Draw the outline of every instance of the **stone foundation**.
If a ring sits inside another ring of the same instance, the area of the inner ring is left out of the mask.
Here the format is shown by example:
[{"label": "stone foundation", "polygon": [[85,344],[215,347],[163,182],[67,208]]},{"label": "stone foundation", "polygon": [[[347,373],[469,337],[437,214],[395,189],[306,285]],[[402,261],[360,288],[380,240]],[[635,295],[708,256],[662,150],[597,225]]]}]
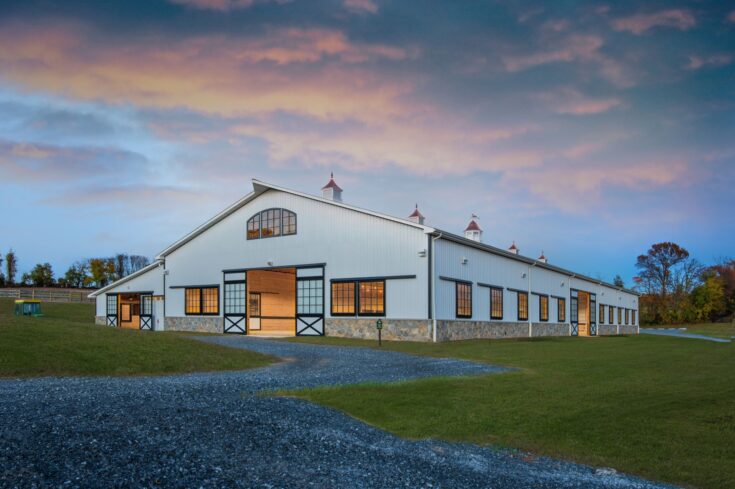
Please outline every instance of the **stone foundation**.
[{"label": "stone foundation", "polygon": [[101,326],[105,326],[106,324],[106,316],[95,316],[95,324]]},{"label": "stone foundation", "polygon": [[208,333],[223,333],[223,322],[222,317],[216,316],[209,317],[195,316],[188,316],[184,317],[165,317],[165,331],[172,331],[199,332]]},{"label": "stone foundation", "polygon": [[381,319],[383,323],[382,338],[387,340],[412,341],[431,341],[431,320],[396,319],[378,318],[325,318],[325,335],[330,336],[378,340],[378,333],[376,327],[376,320]]},{"label": "stone foundation", "polygon": [[615,325],[605,324],[603,325],[598,325],[597,330],[598,335],[603,336],[613,335],[617,335],[617,326]]},{"label": "stone foundation", "polygon": [[632,325],[620,325],[620,334],[623,335],[631,335],[638,334],[638,326]]},{"label": "stone foundation", "polygon": [[560,336],[570,336],[571,330],[570,325],[565,323],[552,323],[545,322],[541,323],[532,323],[532,336],[535,337]]},{"label": "stone foundation", "polygon": [[437,341],[446,341],[472,339],[488,339],[529,337],[529,330],[528,323],[506,322],[471,321],[437,320]]}]

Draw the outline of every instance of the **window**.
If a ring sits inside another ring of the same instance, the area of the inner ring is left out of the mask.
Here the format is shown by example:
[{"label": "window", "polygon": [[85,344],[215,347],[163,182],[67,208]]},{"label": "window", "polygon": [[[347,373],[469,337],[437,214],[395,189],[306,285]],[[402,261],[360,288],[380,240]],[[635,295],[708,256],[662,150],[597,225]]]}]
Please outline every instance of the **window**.
[{"label": "window", "polygon": [[369,282],[359,282],[359,315],[384,315],[385,311],[385,299],[384,295],[385,283],[384,281],[373,281]]},{"label": "window", "polygon": [[614,306],[609,306],[609,311],[608,309],[609,315],[609,324],[615,324],[615,310]]},{"label": "window", "polygon": [[141,315],[147,316],[152,315],[152,296],[148,295],[141,295]]},{"label": "window", "polygon": [[636,325],[636,312],[635,310],[631,310],[631,323],[632,325]]},{"label": "window", "polygon": [[296,214],[290,211],[283,209],[282,212],[282,227],[283,225],[282,234],[285,235],[291,235],[296,234]]},{"label": "window", "polygon": [[562,323],[566,321],[566,302],[564,298],[557,298],[558,321],[560,323]]},{"label": "window", "polygon": [[296,234],[297,229],[296,222],[296,214],[289,210],[275,208],[277,209],[268,209],[254,215],[247,221],[247,240]]},{"label": "window", "polygon": [[604,324],[605,322],[605,308],[607,307],[602,304],[600,304],[599,307],[599,320],[600,324]]},{"label": "window", "polygon": [[249,295],[249,307],[250,317],[254,317],[256,318],[261,317],[261,294],[256,292],[250,292]]},{"label": "window", "polygon": [[225,314],[240,315],[246,315],[245,296],[246,283],[242,282],[237,283],[225,283],[224,287],[225,303],[224,310]]},{"label": "window", "polygon": [[333,316],[344,315],[355,315],[355,282],[333,282],[331,285],[331,313]]},{"label": "window", "polygon": [[629,309],[626,308],[625,311],[625,324],[628,325],[629,323]]},{"label": "window", "polygon": [[311,314],[316,314],[321,315],[323,307],[323,283],[321,278],[317,279],[301,280],[297,280],[297,313],[306,315]]},{"label": "window", "polygon": [[622,324],[622,308],[618,307],[617,316],[617,320],[619,325]]},{"label": "window", "polygon": [[117,315],[117,301],[118,297],[116,294],[106,295],[107,305],[107,315]]},{"label": "window", "polygon": [[491,302],[491,319],[503,319],[503,289],[499,288],[491,288],[490,296]]},{"label": "window", "polygon": [[185,288],[185,314],[190,315],[219,315],[219,287],[207,287],[205,288]]},{"label": "window", "polygon": [[539,313],[540,321],[549,321],[549,300],[548,296],[541,295],[539,298]]},{"label": "window", "polygon": [[472,318],[472,284],[457,282],[455,282],[456,312],[456,317],[461,318]]},{"label": "window", "polygon": [[132,308],[130,304],[123,303],[122,305],[121,303],[121,321],[124,322],[130,322],[132,321],[131,312],[132,312]]},{"label": "window", "polygon": [[528,320],[528,295],[526,292],[522,292],[518,291],[517,294],[517,316],[519,321],[524,321]]},{"label": "window", "polygon": [[247,238],[248,240],[252,239],[256,239],[260,238],[260,214],[256,214],[248,220],[247,225]]}]

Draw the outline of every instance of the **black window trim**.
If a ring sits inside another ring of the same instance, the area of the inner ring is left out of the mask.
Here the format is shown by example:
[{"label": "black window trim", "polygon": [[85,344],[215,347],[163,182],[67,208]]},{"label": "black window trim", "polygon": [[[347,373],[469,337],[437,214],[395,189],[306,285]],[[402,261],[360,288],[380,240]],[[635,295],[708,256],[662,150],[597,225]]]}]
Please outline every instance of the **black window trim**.
[{"label": "black window trim", "polygon": [[[270,208],[264,209],[252,215],[246,222],[246,240],[252,240],[274,238],[297,235],[298,231],[298,220],[297,213],[289,209],[276,207],[272,207]],[[273,210],[279,211],[280,215],[279,220],[279,234],[268,236],[262,236],[263,220],[262,213]],[[294,218],[294,223],[295,229],[294,233],[288,234],[283,234],[283,212],[284,210],[293,214]],[[248,237],[248,229],[250,222],[257,216],[259,220],[258,237]]]},{"label": "black window trim", "polygon": [[[388,276],[390,277],[350,279],[334,279],[330,280],[330,316],[337,317],[387,317],[387,292],[386,281],[389,279],[415,278],[415,276]],[[360,313],[360,304],[359,293],[360,283],[370,283],[373,282],[381,282],[383,285],[383,313]],[[333,288],[333,284],[343,284],[346,283],[354,283],[354,313],[334,313]]]},{"label": "black window trim", "polygon": [[[458,281],[458,279],[455,283],[455,317],[463,319],[471,319],[473,314],[473,289],[472,282]],[[461,314],[459,312],[459,286],[468,287],[469,289],[469,303],[470,311],[469,315]]]},{"label": "black window trim", "polygon": [[[566,298],[557,296],[551,296],[557,299],[557,323],[566,323],[567,319],[566,308]],[[562,319],[562,311],[564,316]]]},{"label": "black window trim", "polygon": [[[529,295],[527,291],[515,290],[517,294],[517,321],[528,321],[530,316],[529,305]],[[521,317],[520,299],[520,295],[524,295],[526,298],[526,318]]]},{"label": "black window trim", "polygon": [[[504,315],[504,290],[502,287],[492,286],[488,288],[490,288],[490,320],[502,320]],[[501,303],[500,312],[500,317],[493,316],[493,291],[499,291],[501,295],[500,305]]]},{"label": "black window trim", "polygon": [[[549,300],[549,296],[545,294],[535,294],[538,295],[539,301],[539,321],[542,322],[549,322],[549,315],[550,317],[549,311],[550,305]],[[546,298],[546,319],[542,319],[542,308],[541,306],[542,302],[542,298]]]},{"label": "black window trim", "polygon": [[[221,307],[220,302],[221,301],[220,286],[218,285],[211,285],[209,286],[187,286],[183,287],[185,292],[184,293],[184,311],[186,316],[219,316]],[[213,313],[207,313],[203,312],[204,308],[204,294],[202,293],[203,289],[217,289],[217,312]],[[191,313],[187,312],[186,303],[186,294],[188,290],[199,290],[199,313]]]}]

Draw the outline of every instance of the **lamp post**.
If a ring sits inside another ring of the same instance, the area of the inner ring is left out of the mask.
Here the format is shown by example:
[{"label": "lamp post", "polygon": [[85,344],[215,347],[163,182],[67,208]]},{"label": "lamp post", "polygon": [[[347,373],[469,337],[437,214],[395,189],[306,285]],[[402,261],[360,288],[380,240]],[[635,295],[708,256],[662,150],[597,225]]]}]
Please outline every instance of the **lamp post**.
[{"label": "lamp post", "polygon": [[376,326],[378,333],[379,348],[380,347],[382,347],[382,332],[383,324],[381,319],[376,320]]}]

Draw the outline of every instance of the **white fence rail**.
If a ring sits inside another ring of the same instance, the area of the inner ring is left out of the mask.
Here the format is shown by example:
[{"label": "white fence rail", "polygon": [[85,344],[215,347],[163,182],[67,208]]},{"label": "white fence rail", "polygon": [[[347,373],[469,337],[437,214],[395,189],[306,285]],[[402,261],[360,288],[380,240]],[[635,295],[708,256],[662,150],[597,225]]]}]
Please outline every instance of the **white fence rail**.
[{"label": "white fence rail", "polygon": [[37,299],[42,301],[53,302],[88,303],[93,303],[95,299],[89,299],[87,296],[94,290],[73,290],[63,289],[59,290],[47,289],[25,288],[0,288],[0,298],[25,299]]}]

